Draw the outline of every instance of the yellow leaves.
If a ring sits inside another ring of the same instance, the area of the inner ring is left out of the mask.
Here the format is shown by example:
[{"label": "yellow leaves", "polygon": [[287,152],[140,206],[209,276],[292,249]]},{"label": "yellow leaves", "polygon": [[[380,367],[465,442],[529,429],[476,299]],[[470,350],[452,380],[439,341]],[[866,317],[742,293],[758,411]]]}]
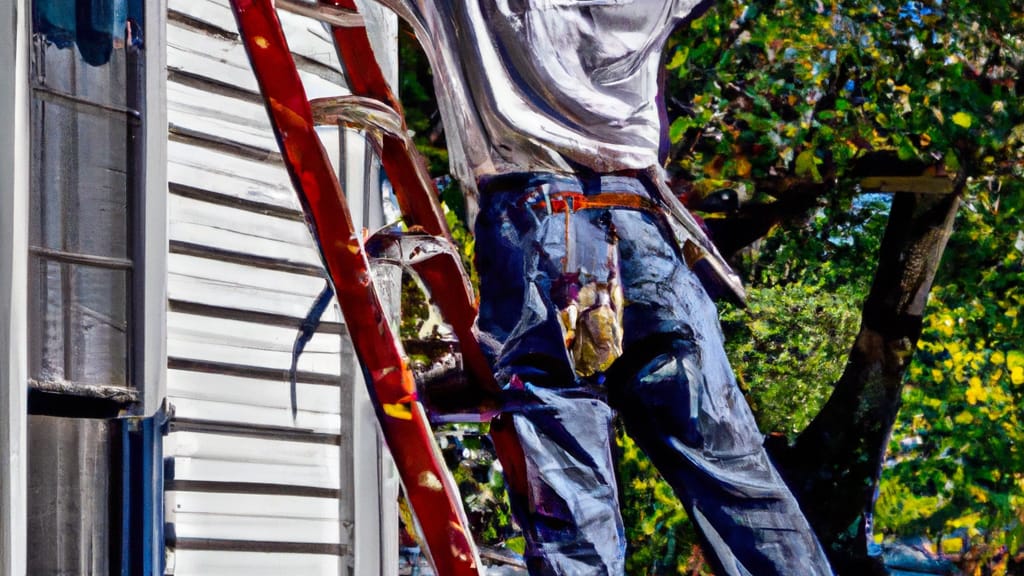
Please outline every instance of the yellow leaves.
[{"label": "yellow leaves", "polygon": [[954,114],[952,118],[953,123],[963,128],[970,128],[972,124],[973,120],[972,116],[966,112],[961,111]]},{"label": "yellow leaves", "polygon": [[735,169],[736,175],[742,178],[749,178],[752,168],[752,164],[746,156],[739,156],[736,160]]},{"label": "yellow leaves", "polygon": [[940,547],[943,554],[959,554],[963,549],[963,538],[950,538],[942,539]]},{"label": "yellow leaves", "polygon": [[907,85],[903,84],[905,85],[897,85],[893,87],[893,91],[901,92],[905,94],[910,94],[911,92],[911,88]]},{"label": "yellow leaves", "polygon": [[975,535],[979,533],[976,526],[982,519],[981,512],[974,512],[947,522],[947,527],[950,531],[954,531],[958,529],[964,528],[968,529],[968,534]]},{"label": "yellow leaves", "polygon": [[973,416],[970,412],[964,411],[957,415],[954,419],[954,423],[961,425],[966,425],[971,424],[974,420]]},{"label": "yellow leaves", "polygon": [[1006,354],[1006,366],[1010,372],[1010,378],[1013,385],[1018,386],[1024,383],[1024,351],[1018,350],[1012,350]]},{"label": "yellow leaves", "polygon": [[976,377],[972,377],[969,381],[969,386],[966,392],[966,398],[968,403],[974,405],[980,402],[985,402],[988,398],[988,392],[982,385],[980,378]]},{"label": "yellow leaves", "polygon": [[987,492],[980,488],[976,486],[972,485],[968,485],[967,489],[973,498],[974,497],[979,503],[985,503],[989,501],[989,498]]},{"label": "yellow leaves", "polygon": [[996,351],[991,355],[990,360],[993,364],[998,365],[1002,365],[1006,360],[1004,353],[1001,351]]},{"label": "yellow leaves", "polygon": [[797,156],[796,161],[795,171],[798,176],[811,176],[816,183],[822,181],[822,177],[817,167],[818,164],[822,163],[821,159],[817,158],[813,149],[806,149]]},{"label": "yellow leaves", "polygon": [[934,328],[943,336],[951,338],[954,332],[955,322],[953,318],[950,315],[946,314],[938,318],[938,322],[935,322]]},{"label": "yellow leaves", "polygon": [[928,147],[932,142],[931,136],[926,133],[920,135],[919,143],[922,148]]},{"label": "yellow leaves", "polygon": [[685,46],[676,50],[671,60],[666,66],[668,70],[674,70],[683,66],[687,61],[689,54],[689,49]]}]

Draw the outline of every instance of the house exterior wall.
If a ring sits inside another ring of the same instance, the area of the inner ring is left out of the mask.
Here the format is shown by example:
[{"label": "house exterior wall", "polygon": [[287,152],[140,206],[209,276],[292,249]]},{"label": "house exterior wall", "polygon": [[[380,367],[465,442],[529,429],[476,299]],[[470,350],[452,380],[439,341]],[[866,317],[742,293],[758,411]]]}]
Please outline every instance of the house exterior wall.
[{"label": "house exterior wall", "polygon": [[[297,415],[292,419],[287,374],[298,326],[325,283],[320,261],[289,182],[226,0],[162,0],[146,4],[147,74],[146,204],[140,226],[146,233],[141,310],[147,321],[136,345],[145,347],[141,403],[122,427],[128,435],[142,422],[153,438],[153,416],[166,406],[171,416],[163,443],[165,475],[149,485],[165,489],[167,574],[397,574],[397,481],[377,435],[374,416],[337,306],[332,304],[298,364]],[[15,0],[0,9],[0,40],[0,89],[0,454],[0,576],[26,574],[27,373],[26,328],[29,174],[28,0]],[[356,218],[369,228],[381,224],[378,165],[360,136],[325,127],[321,136],[336,161]],[[281,12],[281,19],[310,97],[344,93],[344,80],[328,33],[315,21]],[[370,34],[394,56],[395,21],[376,11]]]}]

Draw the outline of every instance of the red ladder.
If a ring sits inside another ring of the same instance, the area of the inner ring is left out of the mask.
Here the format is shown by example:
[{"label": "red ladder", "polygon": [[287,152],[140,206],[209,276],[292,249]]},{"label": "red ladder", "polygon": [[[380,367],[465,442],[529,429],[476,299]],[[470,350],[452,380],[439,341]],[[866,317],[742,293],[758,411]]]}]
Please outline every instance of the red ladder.
[{"label": "red ladder", "polygon": [[392,184],[407,224],[433,237],[422,246],[433,247],[408,263],[420,276],[459,341],[464,367],[479,387],[493,394],[499,388],[472,329],[476,314],[472,291],[451,240],[432,180],[407,134],[400,104],[384,78],[353,0],[322,0],[314,5],[296,0],[277,0],[277,7],[315,18],[330,25],[339,58],[344,66],[352,96],[310,102],[305,93],[272,0],[231,0],[231,5],[290,177],[318,246],[364,372],[383,435],[392,455],[435,570],[440,576],[481,574],[481,566],[455,484],[441,457],[399,340],[390,328],[373,283],[365,245],[353,223],[340,183],[314,128],[315,124],[346,124],[372,132],[384,168]]}]

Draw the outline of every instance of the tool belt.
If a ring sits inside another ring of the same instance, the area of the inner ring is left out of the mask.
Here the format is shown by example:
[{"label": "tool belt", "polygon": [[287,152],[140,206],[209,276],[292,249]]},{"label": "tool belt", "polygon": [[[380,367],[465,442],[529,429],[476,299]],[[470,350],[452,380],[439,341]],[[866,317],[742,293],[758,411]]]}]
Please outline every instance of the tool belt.
[{"label": "tool belt", "polygon": [[[630,192],[604,192],[589,195],[578,192],[558,192],[538,197],[536,192],[527,193],[520,202],[536,211],[542,211],[548,214],[570,213],[593,209],[619,209],[636,210],[648,213],[670,230],[683,258],[687,265],[698,277],[710,296],[716,299],[725,298],[741,306],[746,306],[746,296],[741,280],[720,254],[687,210],[668,190],[656,189],[664,203]],[[677,202],[673,206],[666,196]]]}]

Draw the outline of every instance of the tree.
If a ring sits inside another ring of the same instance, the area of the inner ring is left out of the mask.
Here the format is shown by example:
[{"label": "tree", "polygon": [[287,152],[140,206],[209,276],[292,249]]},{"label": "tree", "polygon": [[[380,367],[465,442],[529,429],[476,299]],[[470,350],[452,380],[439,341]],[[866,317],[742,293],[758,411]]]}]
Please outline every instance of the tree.
[{"label": "tree", "polygon": [[816,418],[792,441],[768,444],[840,573],[868,573],[878,567],[867,555],[871,510],[887,442],[900,405],[903,380],[921,333],[925,305],[964,189],[981,181],[1010,182],[1021,175],[1024,106],[1021,102],[1024,16],[1019,6],[993,2],[765,2],[722,2],[675,39],[667,69],[674,71],[670,91],[675,163],[694,180],[691,189],[715,190],[701,179],[716,181],[740,190],[740,208],[721,222],[709,221],[736,248],[756,239],[780,222],[804,221],[808,209],[824,204],[845,205],[865,187],[895,193],[861,320],[861,327],[829,399]]},{"label": "tree", "polygon": [[967,198],[932,295],[918,350],[909,372],[903,406],[890,451],[893,459],[882,480],[877,513],[879,531],[896,536],[923,535],[940,542],[944,536],[957,536],[957,542],[947,542],[946,550],[957,553],[964,573],[971,574],[978,563],[1005,562],[1021,570],[1024,533],[1024,458],[1020,447],[1024,437],[1019,421],[1024,414],[1024,327],[1018,313],[1024,301],[1024,231],[1024,186],[1019,181],[1007,183],[1001,191],[981,182]]},{"label": "tree", "polygon": [[[737,370],[749,389],[763,429],[780,432],[768,444],[840,573],[871,573],[880,567],[867,553],[872,509],[889,438],[897,418],[909,369],[911,384],[906,395],[918,418],[907,423],[914,430],[926,425],[928,434],[897,432],[897,439],[922,437],[917,454],[940,455],[962,440],[945,420],[1006,419],[1016,405],[1009,344],[960,331],[968,312],[992,309],[984,326],[999,331],[1001,280],[978,277],[997,302],[975,304],[942,278],[933,300],[945,306],[926,318],[925,309],[962,198],[979,213],[1010,202],[1024,172],[1024,9],[1010,2],[953,0],[897,1],[725,0],[671,38],[666,60],[671,146],[669,165],[681,194],[696,201],[726,187],[736,192],[737,204],[706,219],[718,245],[754,280],[751,311],[726,314]],[[892,497],[901,494],[940,499],[951,519],[981,497],[961,483],[955,469],[929,483],[915,483],[912,459],[901,457],[882,493],[885,532],[904,535],[927,524],[931,534],[949,533],[949,522],[921,512],[897,512]],[[1003,516],[969,526],[979,531],[1005,533],[1013,547],[1012,505],[1000,502],[1014,500],[1013,473],[986,480],[981,472],[972,482]],[[839,337],[770,324],[776,318],[802,317],[830,322]],[[983,349],[988,372],[969,373],[976,356],[957,358],[937,336]],[[662,502],[657,484],[627,482],[626,499]],[[791,399],[797,382],[817,401],[802,409],[784,408],[772,399]],[[794,358],[793,370],[769,372],[756,360]],[[866,209],[860,195],[866,191],[893,193],[892,200]],[[1006,230],[991,222],[961,217],[967,230]],[[975,259],[955,255],[958,269],[983,268]],[[952,319],[955,334],[947,334],[933,322],[946,316]],[[663,554],[651,554],[660,570],[670,567]],[[864,297],[859,326],[849,316]],[[920,465],[942,469],[947,463],[917,459]],[[944,396],[951,399],[948,408],[928,407]],[[679,515],[655,514],[666,527]],[[429,144],[440,146],[435,129],[428,130]],[[939,485],[941,477],[951,481],[960,492]],[[1008,380],[989,385],[997,370]],[[994,386],[1013,399],[1003,403]],[[961,470],[974,462],[960,455]],[[994,457],[977,464],[996,466]]]}]

